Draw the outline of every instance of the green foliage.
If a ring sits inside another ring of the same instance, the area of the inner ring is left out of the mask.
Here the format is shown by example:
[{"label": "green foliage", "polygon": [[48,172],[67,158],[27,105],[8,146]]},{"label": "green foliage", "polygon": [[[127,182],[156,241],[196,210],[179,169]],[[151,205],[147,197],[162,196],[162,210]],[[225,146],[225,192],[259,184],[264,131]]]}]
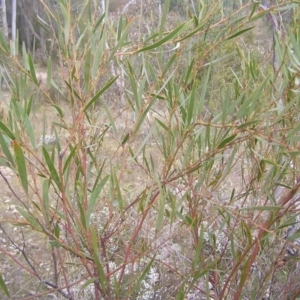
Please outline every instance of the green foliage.
[{"label": "green foliage", "polygon": [[[263,63],[263,53],[248,51],[248,46],[243,38],[253,32],[254,20],[263,22],[263,15],[254,3],[252,10],[240,3],[241,10],[232,12],[231,19],[223,15],[229,11],[229,2],[211,1],[191,1],[192,8],[186,20],[173,22],[168,9],[180,3],[165,0],[160,20],[144,15],[135,18],[117,17],[97,11],[93,1],[86,1],[74,11],[71,0],[64,0],[54,7],[41,1],[49,21],[42,24],[54,41],[59,57],[58,61],[48,58],[44,81],[33,57],[23,46],[21,58],[10,58],[9,47],[0,35],[0,51],[15,71],[6,116],[0,123],[0,174],[16,211],[0,214],[2,235],[12,247],[0,246],[6,283],[0,275],[0,286],[6,296],[29,298],[33,290],[36,298],[52,293],[58,298],[82,299],[184,299],[198,295],[223,299],[263,298],[270,282],[281,286],[281,298],[288,297],[287,286],[295,294],[297,287],[289,275],[299,271],[294,265],[278,271],[277,265],[284,259],[285,248],[300,237],[297,230],[285,238],[282,230],[297,223],[297,195],[299,188],[299,100],[300,62],[299,28],[290,28],[285,40],[277,40],[276,47],[281,63],[280,74],[274,74],[272,68]],[[16,264],[20,274],[28,277],[29,284],[18,289],[19,282],[7,280],[11,266]],[[9,169],[13,171],[13,182],[3,173]],[[115,10],[116,2],[111,1],[110,11]]]},{"label": "green foliage", "polygon": [[10,298],[10,295],[7,288],[5,283],[0,273],[0,285],[5,294]]}]

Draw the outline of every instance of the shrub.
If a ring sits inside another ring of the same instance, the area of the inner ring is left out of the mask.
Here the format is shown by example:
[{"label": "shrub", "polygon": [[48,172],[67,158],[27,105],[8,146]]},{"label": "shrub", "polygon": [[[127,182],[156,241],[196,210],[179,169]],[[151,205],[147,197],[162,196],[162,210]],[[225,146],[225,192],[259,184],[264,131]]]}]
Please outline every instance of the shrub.
[{"label": "shrub", "polygon": [[[299,119],[299,27],[290,30],[285,40],[276,45],[281,64],[280,74],[273,74],[271,68],[266,69],[239,44],[238,38],[251,29],[251,23],[265,15],[255,4],[248,18],[223,18],[220,14],[218,2],[198,1],[199,15],[191,13],[190,18],[179,24],[168,23],[168,10],[164,10],[158,25],[143,32],[141,20],[121,16],[117,22],[104,14],[99,16],[91,1],[86,1],[75,15],[71,10],[70,0],[60,1],[60,13],[54,14],[42,0],[51,22],[44,25],[55,41],[61,66],[54,66],[50,57],[47,66],[47,80],[43,83],[38,79],[36,67],[30,54],[23,48],[20,57],[11,58],[8,44],[0,36],[1,54],[9,60],[13,70],[18,70],[11,86],[11,97],[6,118],[0,121],[0,175],[4,184],[1,223],[1,269],[0,286],[6,296],[21,299],[55,297],[71,299],[196,299],[211,297],[222,299],[257,299],[275,291],[281,299],[295,296],[299,290],[296,280],[299,269],[288,254],[293,250],[291,246],[298,238],[297,192],[300,186],[298,161]],[[42,118],[33,113],[33,104],[39,101],[47,101],[47,109]],[[239,53],[240,65],[236,63],[230,74],[226,66],[228,58],[232,59],[231,48],[233,54]],[[166,0],[165,9],[171,4]],[[57,92],[64,101],[60,101]]]}]

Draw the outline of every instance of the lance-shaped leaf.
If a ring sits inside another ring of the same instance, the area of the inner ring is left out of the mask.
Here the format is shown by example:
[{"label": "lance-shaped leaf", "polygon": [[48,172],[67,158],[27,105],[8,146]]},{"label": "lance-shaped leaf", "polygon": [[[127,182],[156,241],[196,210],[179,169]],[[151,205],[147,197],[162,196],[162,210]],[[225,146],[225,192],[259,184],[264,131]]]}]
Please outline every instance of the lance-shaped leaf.
[{"label": "lance-shaped leaf", "polygon": [[250,30],[254,28],[254,26],[252,27],[241,30],[238,32],[232,35],[225,40],[228,40],[232,39]]},{"label": "lance-shaped leaf", "polygon": [[84,77],[85,87],[86,91],[89,91],[90,85],[90,72],[92,61],[92,53],[90,48],[86,55],[85,65],[84,70]]},{"label": "lance-shaped leaf", "polygon": [[233,134],[235,135],[232,135],[228,137],[223,139],[220,143],[217,148],[220,149],[224,147],[229,143],[235,139],[237,135],[238,134]]},{"label": "lance-shaped leaf", "polygon": [[178,35],[185,30],[192,24],[192,20],[190,20],[186,22],[181,24],[167,35],[165,37],[151,45],[147,46],[136,51],[136,53],[153,49],[158,47],[171,40],[174,36]]},{"label": "lance-shaped leaf", "polygon": [[47,67],[47,87],[49,90],[51,86],[52,72],[52,61],[50,57],[48,58]]},{"label": "lance-shaped leaf", "polygon": [[47,225],[50,225],[50,221],[49,204],[49,184],[50,186],[49,180],[44,180],[43,185],[43,204],[44,216],[46,220]]},{"label": "lance-shaped leaf", "polygon": [[38,79],[37,79],[35,70],[33,62],[31,57],[30,54],[26,54],[29,56],[27,56],[28,58],[28,62],[29,64],[31,77],[33,81],[36,85],[39,85]]},{"label": "lance-shaped leaf", "polygon": [[96,102],[99,97],[116,81],[118,77],[118,75],[117,75],[107,82],[105,86],[98,92],[96,94],[86,105],[84,108],[84,111],[86,111],[92,104]]},{"label": "lance-shaped leaf", "polygon": [[47,151],[45,147],[43,145],[42,149],[44,157],[49,169],[51,175],[51,179],[53,179],[59,189],[61,190],[61,183],[59,177],[52,160]]},{"label": "lance-shaped leaf", "polygon": [[99,277],[93,277],[91,278],[84,283],[81,287],[80,289],[83,290],[88,286],[94,283],[98,278]]},{"label": "lance-shaped leaf", "polygon": [[136,282],[132,290],[133,292],[139,290],[142,282],[145,278],[147,274],[149,274],[150,269],[155,259],[155,256],[154,256],[146,267],[143,272],[139,277],[139,278]]},{"label": "lance-shaped leaf", "polygon": [[15,138],[15,136],[5,124],[0,121],[0,128],[10,139],[14,140]]},{"label": "lance-shaped leaf", "polygon": [[0,146],[4,154],[12,166],[14,166],[14,160],[12,155],[7,144],[5,137],[2,134],[0,130]]},{"label": "lance-shaped leaf", "polygon": [[10,295],[5,283],[0,273],[0,286],[6,295],[10,298]]},{"label": "lance-shaped leaf", "polygon": [[87,227],[89,226],[90,218],[92,212],[93,212],[95,204],[96,204],[96,200],[97,200],[100,193],[102,189],[107,181],[109,177],[109,175],[108,175],[102,179],[102,180],[98,185],[93,191],[90,198],[89,202],[88,207],[86,218],[86,221]]},{"label": "lance-shaped leaf", "polygon": [[42,231],[42,227],[36,218],[27,211],[22,209],[21,207],[17,207],[17,209],[21,215],[25,218],[28,223],[29,224],[38,231]]},{"label": "lance-shaped leaf", "polygon": [[97,237],[94,228],[91,228],[92,245],[93,249],[93,255],[94,261],[98,271],[99,279],[99,283],[101,287],[104,291],[106,291],[108,283],[104,271],[103,267],[99,259],[100,254],[99,251],[97,243]]},{"label": "lance-shaped leaf", "polygon": [[13,143],[12,141],[17,167],[18,171],[22,186],[26,193],[27,195],[28,193],[28,180],[26,166],[25,158],[23,152],[19,143],[15,140],[13,140]]}]

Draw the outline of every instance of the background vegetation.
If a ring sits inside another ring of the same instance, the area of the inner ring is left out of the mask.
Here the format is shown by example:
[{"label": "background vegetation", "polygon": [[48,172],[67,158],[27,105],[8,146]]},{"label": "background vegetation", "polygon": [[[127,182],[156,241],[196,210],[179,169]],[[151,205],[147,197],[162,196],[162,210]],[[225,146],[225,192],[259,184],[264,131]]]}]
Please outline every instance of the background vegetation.
[{"label": "background vegetation", "polygon": [[[147,1],[88,1],[81,2],[68,0],[46,1],[40,0],[31,14],[26,1],[19,1],[19,14],[31,24],[29,37],[19,31],[19,40],[8,42],[9,36],[0,35],[0,49],[3,75],[1,101],[0,142],[0,175],[2,186],[0,224],[1,277],[0,284],[3,299],[283,299],[296,299],[300,293],[298,256],[299,252],[299,138],[300,33],[298,24],[299,8],[297,1],[268,2],[195,0],[182,2],[167,0],[158,3]],[[284,20],[286,13],[293,17]]]}]

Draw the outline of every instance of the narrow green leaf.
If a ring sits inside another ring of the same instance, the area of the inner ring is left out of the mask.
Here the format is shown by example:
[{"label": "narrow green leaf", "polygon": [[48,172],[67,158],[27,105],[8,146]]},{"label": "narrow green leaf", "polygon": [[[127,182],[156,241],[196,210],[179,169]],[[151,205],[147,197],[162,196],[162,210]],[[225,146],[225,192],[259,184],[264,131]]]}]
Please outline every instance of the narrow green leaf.
[{"label": "narrow green leaf", "polygon": [[96,33],[98,28],[101,24],[105,16],[105,13],[103,13],[100,17],[99,19],[95,25],[93,29],[92,34],[95,34]]},{"label": "narrow green leaf", "polygon": [[22,116],[22,119],[26,127],[28,135],[29,135],[30,141],[33,148],[34,150],[36,147],[35,138],[33,128],[31,124],[31,122],[26,112],[27,111],[24,111],[22,106],[18,103],[18,108]]},{"label": "narrow green leaf", "polygon": [[297,240],[300,236],[300,230],[297,230],[295,233],[289,236],[288,236],[287,240],[291,242],[295,242],[295,240]]},{"label": "narrow green leaf", "polygon": [[185,280],[182,282],[181,282],[180,286],[176,293],[176,300],[183,300],[187,299],[184,297],[186,296],[185,289],[186,284]]},{"label": "narrow green leaf", "polygon": [[39,85],[38,79],[37,79],[35,70],[33,62],[30,54],[28,52],[27,56],[28,58],[28,62],[29,64],[31,77],[33,81],[36,85]]},{"label": "narrow green leaf", "polygon": [[98,280],[98,277],[94,277],[92,278],[91,278],[84,283],[81,287],[80,289],[83,290],[88,286],[93,283],[97,280]]},{"label": "narrow green leaf", "polygon": [[68,127],[63,124],[55,122],[52,122],[52,125],[56,125],[57,127],[62,128],[68,130]]},{"label": "narrow green leaf", "polygon": [[146,108],[140,116],[139,114],[139,117],[135,126],[134,133],[134,134],[137,133],[140,127],[144,121],[145,118],[147,114],[151,108],[154,103],[155,103],[155,99],[152,99],[149,104],[148,104]]},{"label": "narrow green leaf", "polygon": [[93,191],[97,186],[100,179],[102,175],[102,172],[105,166],[106,162],[105,159],[102,163],[101,167],[99,166],[97,173],[98,173],[96,179],[94,180],[94,184],[91,190]]},{"label": "narrow green leaf", "polygon": [[290,151],[286,152],[291,156],[293,157],[297,157],[298,156],[299,158],[300,154],[300,151]]},{"label": "narrow green leaf", "polygon": [[241,106],[236,114],[236,118],[238,119],[246,116],[249,112],[250,111],[254,111],[249,108],[254,108],[255,106],[261,98],[262,94],[262,92],[265,87],[269,82],[270,78],[270,76],[267,76],[264,81],[260,84],[258,88],[256,88],[252,94],[248,97]]},{"label": "narrow green leaf", "polygon": [[64,175],[66,171],[72,160],[72,159],[74,156],[76,152],[77,147],[75,146],[74,148],[70,148],[71,150],[71,151],[66,160],[63,168],[63,173]]},{"label": "narrow green leaf", "polygon": [[29,99],[28,103],[26,103],[25,107],[25,111],[27,116],[30,116],[31,111],[32,107],[33,99],[33,95],[31,95],[31,97]]},{"label": "narrow green leaf", "polygon": [[51,86],[52,74],[52,62],[51,57],[49,57],[47,63],[47,87],[49,90]]},{"label": "narrow green leaf", "polygon": [[51,85],[62,95],[64,95],[61,89],[55,82],[51,77]]},{"label": "narrow green leaf", "polygon": [[6,125],[0,121],[0,128],[11,140],[15,140],[16,139],[14,134],[7,128],[9,127],[6,127]]},{"label": "narrow green leaf", "polygon": [[85,112],[92,104],[96,102],[99,97],[118,79],[119,76],[118,75],[109,80],[103,88],[98,92],[96,94],[85,106],[83,110]]},{"label": "narrow green leaf", "polygon": [[194,118],[195,118],[197,114],[197,110],[195,109],[195,105],[196,91],[197,85],[195,84],[193,84],[192,91],[190,95],[190,98],[188,102],[187,113],[187,126],[189,126]]},{"label": "narrow green leaf", "polygon": [[119,49],[119,48],[123,47],[126,39],[127,39],[130,27],[130,26],[132,23],[132,22],[127,24],[117,44],[110,53],[110,55],[107,60],[106,62],[106,66],[105,67],[115,58],[116,53]]},{"label": "narrow green leaf", "polygon": [[175,52],[173,55],[166,65],[162,72],[161,77],[162,78],[163,78],[170,68],[171,66],[174,62],[177,57],[177,55]]},{"label": "narrow green leaf", "polygon": [[229,58],[235,55],[235,53],[233,52],[217,58],[217,59],[211,61],[203,65],[203,67],[210,66],[217,63],[227,59],[228,58]]},{"label": "narrow green leaf", "polygon": [[53,180],[59,189],[60,191],[61,189],[61,184],[57,171],[49,154],[45,146],[42,146],[42,151],[46,162],[49,169],[51,175],[51,179],[53,179]]},{"label": "narrow green leaf", "polygon": [[241,224],[243,231],[248,241],[249,246],[252,243],[253,239],[251,234],[251,230],[247,224],[245,223],[247,222],[242,221]]},{"label": "narrow green leaf", "polygon": [[244,265],[241,269],[241,275],[238,277],[240,277],[239,288],[242,289],[244,287],[245,281],[246,280],[248,275],[250,275],[246,272],[248,271],[248,266],[250,262],[251,257],[249,257],[246,261]]},{"label": "narrow green leaf", "polygon": [[90,87],[90,71],[91,67],[92,57],[91,49],[89,49],[86,54],[86,57],[84,69],[84,74],[85,90],[88,91],[89,91]]},{"label": "narrow green leaf", "polygon": [[123,23],[123,16],[121,15],[119,19],[117,30],[117,40],[119,41],[121,37],[122,32],[123,30],[122,31]]},{"label": "narrow green leaf", "polygon": [[254,28],[256,26],[251,27],[246,29],[244,29],[234,34],[225,40],[229,40],[234,38],[250,30]]},{"label": "narrow green leaf", "polygon": [[83,45],[81,43],[82,39],[86,36],[86,31],[89,29],[86,27],[78,39],[75,46],[75,50],[78,51],[80,50],[78,50],[80,46],[83,47]]},{"label": "narrow green leaf", "polygon": [[[148,143],[150,138],[152,134],[151,130],[149,130],[148,134],[146,136],[143,140],[143,141],[140,142],[140,146],[139,147],[135,153],[134,157],[131,158],[134,159],[137,163],[136,157],[137,159],[137,157],[144,148],[147,143]],[[131,147],[129,150],[130,150],[131,154],[133,154]]]},{"label": "narrow green leaf", "polygon": [[145,94],[145,90],[144,92],[146,82],[147,80],[146,76],[145,76],[139,80],[139,87],[137,97],[138,97],[138,101],[141,105],[143,101],[143,97]]},{"label": "narrow green leaf", "polygon": [[19,143],[15,140],[12,141],[16,161],[19,175],[24,191],[28,194],[28,181],[26,165],[25,158],[23,152]]},{"label": "narrow green leaf", "polygon": [[24,67],[26,71],[30,71],[30,68],[28,60],[28,55],[26,50],[26,46],[24,42],[22,44],[22,55]]},{"label": "narrow green leaf", "polygon": [[105,42],[103,38],[102,38],[99,43],[98,43],[96,48],[94,52],[93,50],[93,56],[92,73],[93,79],[97,78],[100,69],[100,65],[102,61],[103,51],[105,47]]},{"label": "narrow green leaf", "polygon": [[170,40],[176,35],[177,35],[188,28],[192,23],[192,20],[190,20],[186,22],[181,24],[176,28],[168,34],[168,35],[157,42],[153,44],[140,49],[135,52],[137,53],[153,49],[158,47],[162,45],[166,42]]},{"label": "narrow green leaf", "polygon": [[[290,41],[292,44],[292,46],[294,50],[297,55],[300,55],[300,49],[299,40],[297,40],[297,38],[293,32],[292,32],[291,28],[288,28]],[[294,55],[293,57],[295,57]],[[298,63],[297,65],[299,65]]]},{"label": "narrow green leaf", "polygon": [[138,91],[138,86],[135,74],[132,66],[128,60],[127,64],[128,68],[128,75],[131,87],[131,93],[133,94],[133,98],[135,102],[135,106],[137,107],[133,107],[137,113],[140,109],[140,107],[141,103],[139,102]]},{"label": "narrow green leaf", "polygon": [[60,227],[58,222],[56,222],[54,229],[54,234],[57,239],[59,239],[60,235]]},{"label": "narrow green leaf", "polygon": [[171,0],[165,0],[164,3],[164,5],[161,18],[160,17],[159,32],[159,38],[161,38],[167,18],[167,16],[169,12],[170,4]]},{"label": "narrow green leaf", "polygon": [[106,102],[101,100],[101,104],[102,104],[105,111],[107,115],[110,122],[109,127],[113,127],[112,128],[116,136],[118,133],[118,131],[114,122],[113,116],[112,115],[109,110],[109,109],[106,104]]},{"label": "narrow green leaf", "polygon": [[286,11],[294,9],[294,8],[299,7],[300,2],[295,0],[291,2],[293,2],[293,3],[282,6],[277,7],[276,10],[277,11],[282,11],[286,12]]},{"label": "narrow green leaf", "polygon": [[[182,38],[178,39],[176,39],[176,43],[177,41],[178,43],[184,40],[189,38],[190,37],[195,36],[196,33],[203,29],[203,27],[207,25],[207,22],[204,22],[202,23],[195,29],[191,32],[187,34],[185,34]],[[208,30],[210,25],[210,23],[208,26]]]},{"label": "narrow green leaf", "polygon": [[298,123],[292,130],[288,132],[287,137],[287,139],[290,139],[293,135],[298,134],[298,133],[300,129],[300,123]]},{"label": "narrow green leaf", "polygon": [[[193,77],[194,76],[191,76],[193,70],[194,64],[194,59],[193,59],[190,64],[185,77],[185,85],[188,85],[190,81]],[[174,55],[176,55],[175,53]]]},{"label": "narrow green leaf", "polygon": [[90,1],[88,0],[84,0],[86,1],[81,1],[81,5],[77,8],[77,14],[76,19],[77,17],[77,22],[80,22],[83,18],[85,23],[86,21],[85,16],[86,18],[86,11],[88,7],[89,21],[90,23],[91,21],[91,14],[90,9],[91,11],[91,5],[89,5]]},{"label": "narrow green leaf", "polygon": [[50,219],[49,206],[49,180],[44,180],[43,184],[43,188],[42,192],[43,198],[44,215],[46,220],[46,223],[49,227],[50,223]]},{"label": "narrow green leaf", "polygon": [[16,208],[19,212],[26,220],[30,225],[38,231],[42,231],[42,227],[36,218],[33,216],[28,212],[24,210],[20,207],[16,207]]},{"label": "narrow green leaf", "polygon": [[265,211],[272,211],[276,210],[275,211],[283,209],[285,209],[281,206],[256,206],[252,207],[246,207],[239,209],[242,211],[252,210]]},{"label": "narrow green leaf", "polygon": [[69,15],[67,10],[61,2],[60,5],[61,10],[64,20],[64,34],[65,40],[64,38],[65,45],[68,45],[69,41],[70,27],[70,20]]},{"label": "narrow green leaf", "polygon": [[63,118],[64,115],[61,109],[58,105],[52,104],[52,108],[53,106],[57,112],[59,116],[59,117]]},{"label": "narrow green leaf", "polygon": [[193,272],[194,271],[198,268],[199,264],[199,262],[202,263],[200,260],[201,256],[201,252],[202,250],[204,238],[203,239],[205,228],[204,230],[204,226],[201,224],[200,228],[200,232],[197,245],[196,244],[195,254],[193,258],[192,265]]},{"label": "narrow green leaf", "polygon": [[300,141],[300,135],[294,135],[296,136],[292,136],[286,139],[289,141],[292,142],[296,142]]},{"label": "narrow green leaf", "polygon": [[86,231],[88,227],[87,225],[84,209],[82,204],[82,200],[80,196],[78,197],[77,198],[77,205],[79,209],[80,215],[80,222],[79,226],[84,228]]},{"label": "narrow green leaf", "polygon": [[88,207],[86,215],[86,221],[87,229],[90,223],[90,219],[91,215],[94,210],[95,205],[97,200],[100,193],[107,181],[110,176],[109,175],[105,176],[93,191],[89,200]]},{"label": "narrow green leaf", "polygon": [[56,12],[55,15],[56,20],[60,20],[59,21],[57,28],[58,43],[63,55],[67,55],[66,54],[65,44],[63,40],[63,36],[62,27],[60,23],[62,23],[61,19],[59,15],[59,12]]},{"label": "narrow green leaf", "polygon": [[8,290],[1,274],[0,275],[0,286],[6,295],[10,298],[11,298]]},{"label": "narrow green leaf", "polygon": [[251,17],[250,22],[253,22],[263,17],[268,14],[269,14],[269,11],[264,11],[260,12],[256,14]]},{"label": "narrow green leaf", "polygon": [[148,274],[153,263],[155,259],[155,256],[154,256],[144,270],[142,274],[141,274],[133,287],[132,292],[138,291],[140,288],[141,283],[145,278],[147,274]]},{"label": "narrow green leaf", "polygon": [[62,247],[61,243],[55,240],[49,240],[49,245],[50,243],[51,247],[59,248]]},{"label": "narrow green leaf", "polygon": [[163,189],[158,179],[157,181],[160,192],[158,202],[158,212],[156,222],[156,231],[158,232],[162,227],[164,219],[165,206],[166,200],[165,194]]},{"label": "narrow green leaf", "polygon": [[234,134],[234,135],[228,137],[222,140],[218,146],[217,149],[220,149],[224,147],[229,143],[235,139],[237,135],[238,134]]},{"label": "narrow green leaf", "polygon": [[295,106],[298,102],[299,101],[297,97],[296,97],[289,102],[290,103],[285,104],[283,108],[279,107],[276,109],[278,113],[279,112],[276,118],[273,122],[275,125],[278,122],[282,121],[285,118],[283,117],[286,113],[286,112],[290,111],[291,108]]},{"label": "narrow green leaf", "polygon": [[48,23],[39,16],[37,15],[35,19],[35,20],[49,35],[50,36],[54,33],[47,28],[50,27]]},{"label": "narrow green leaf", "polygon": [[120,212],[122,213],[124,210],[124,206],[123,199],[119,182],[118,178],[114,169],[111,173],[111,175],[113,178],[114,190],[116,193],[116,198],[117,196],[116,202],[117,202],[115,206],[118,207]]},{"label": "narrow green leaf", "polygon": [[200,100],[198,106],[199,106],[198,111],[198,113],[201,113],[202,111],[205,100],[206,93],[210,76],[211,72],[211,65],[210,65],[207,72],[205,79],[202,86],[201,85],[201,89]]},{"label": "narrow green leaf", "polygon": [[124,145],[128,140],[130,136],[130,135],[128,132],[122,140],[121,145]]},{"label": "narrow green leaf", "polygon": [[167,133],[168,131],[168,134],[174,137],[174,135],[172,131],[161,121],[159,119],[155,118],[155,120]]},{"label": "narrow green leaf", "polygon": [[105,275],[104,270],[101,263],[99,259],[100,255],[100,254],[97,243],[97,237],[95,231],[95,230],[92,226],[91,231],[92,242],[93,252],[93,257],[98,270],[99,280],[100,285],[104,292],[105,290],[106,292],[107,284],[107,279]]},{"label": "narrow green leaf", "polygon": [[13,165],[14,167],[14,160],[12,155],[7,145],[7,143],[3,135],[2,134],[1,130],[0,133],[0,145],[2,150],[4,154],[10,163],[12,167]]},{"label": "narrow green leaf", "polygon": [[293,217],[289,219],[285,222],[277,227],[276,226],[276,231],[279,231],[283,229],[284,228],[298,224],[300,223],[298,222],[297,222],[295,217]]},{"label": "narrow green leaf", "polygon": [[242,124],[237,127],[238,129],[242,129],[247,127],[252,126],[258,123],[259,121],[257,120],[252,121],[246,122]]},{"label": "narrow green leaf", "polygon": [[5,54],[8,55],[10,54],[10,50],[7,44],[6,40],[7,40],[2,33],[2,31],[0,31],[0,42],[2,49],[3,51],[4,49]]},{"label": "narrow green leaf", "polygon": [[250,13],[249,18],[250,20],[253,15],[255,11],[258,6],[259,3],[257,2],[255,2],[252,7],[251,13]]}]

